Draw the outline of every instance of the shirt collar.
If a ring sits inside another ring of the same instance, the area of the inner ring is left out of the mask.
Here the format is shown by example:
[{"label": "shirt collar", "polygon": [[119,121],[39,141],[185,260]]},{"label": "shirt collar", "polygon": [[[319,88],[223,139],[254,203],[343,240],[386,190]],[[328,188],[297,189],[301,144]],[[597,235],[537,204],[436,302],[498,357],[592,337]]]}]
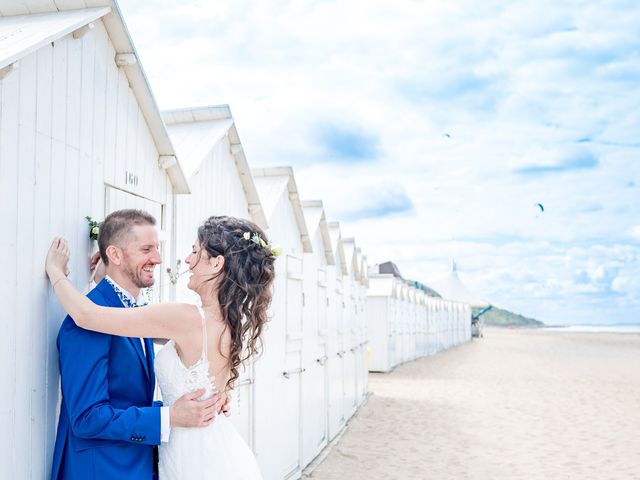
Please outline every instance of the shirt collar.
[{"label": "shirt collar", "polygon": [[[133,297],[133,295],[122,287],[116,282],[108,275],[106,275],[105,279],[114,289],[120,298],[127,307],[131,304],[138,306],[143,306],[147,304],[147,301],[141,289],[137,299]],[[128,300],[128,302],[124,300]]]}]

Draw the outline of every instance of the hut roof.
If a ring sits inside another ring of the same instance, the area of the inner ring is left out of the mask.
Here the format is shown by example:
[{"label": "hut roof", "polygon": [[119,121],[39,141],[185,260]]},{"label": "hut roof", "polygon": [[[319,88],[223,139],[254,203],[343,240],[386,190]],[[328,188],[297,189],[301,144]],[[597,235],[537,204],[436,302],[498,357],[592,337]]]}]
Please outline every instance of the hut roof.
[{"label": "hut roof", "polygon": [[235,163],[248,204],[249,211],[254,221],[263,228],[269,228],[258,192],[242,146],[232,114],[228,105],[221,105],[171,110],[162,112],[164,120],[186,174],[189,179],[198,171],[204,159],[211,150],[225,135],[229,135],[230,151],[234,158]]},{"label": "hut roof", "polygon": [[71,33],[80,37],[84,32],[86,27],[98,18],[102,20],[116,53],[116,61],[123,70],[140,107],[160,156],[159,163],[165,170],[174,188],[174,193],[189,193],[188,183],[175,152],[149,84],[121,13],[115,0],[85,0],[81,2],[70,0],[42,0],[36,1],[14,0],[10,2],[3,2],[0,8],[0,77],[10,69],[12,64],[34,51]]},{"label": "hut roof", "polygon": [[251,171],[264,211],[268,223],[270,221],[280,197],[287,191],[289,200],[291,203],[300,235],[300,239],[305,253],[312,253],[312,247],[304,217],[303,210],[293,172],[292,167],[275,167],[271,168],[254,169]]},{"label": "hut roof", "polygon": [[391,274],[396,277],[401,279],[403,278],[396,264],[392,261],[388,261],[383,263],[374,265],[370,268],[374,274]]},{"label": "hut roof", "polygon": [[314,200],[310,201],[302,201],[303,212],[308,229],[309,237],[313,238],[319,229],[324,247],[325,262],[329,265],[335,265],[335,258],[330,235],[324,210],[323,202],[320,200]]},{"label": "hut roof", "polygon": [[338,221],[328,222],[328,227],[331,239],[332,246],[336,260],[336,265],[338,265],[342,274],[342,275],[346,275],[348,272],[344,247],[341,234],[340,225]]},{"label": "hut roof", "polygon": [[360,266],[358,262],[357,250],[356,249],[355,239],[351,237],[349,238],[343,238],[343,242],[345,253],[346,263],[349,269],[353,274],[355,279],[360,279]]}]

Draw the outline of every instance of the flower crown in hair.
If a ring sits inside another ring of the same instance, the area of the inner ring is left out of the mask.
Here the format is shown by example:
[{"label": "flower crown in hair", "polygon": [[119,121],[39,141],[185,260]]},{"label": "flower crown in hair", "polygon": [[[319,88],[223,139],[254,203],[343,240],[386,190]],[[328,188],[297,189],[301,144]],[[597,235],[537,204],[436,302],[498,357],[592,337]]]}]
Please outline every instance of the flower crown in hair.
[{"label": "flower crown in hair", "polygon": [[250,241],[256,244],[260,247],[269,249],[271,255],[275,257],[279,256],[282,252],[282,248],[273,246],[271,243],[267,243],[257,232],[244,232],[243,237],[245,240]]}]

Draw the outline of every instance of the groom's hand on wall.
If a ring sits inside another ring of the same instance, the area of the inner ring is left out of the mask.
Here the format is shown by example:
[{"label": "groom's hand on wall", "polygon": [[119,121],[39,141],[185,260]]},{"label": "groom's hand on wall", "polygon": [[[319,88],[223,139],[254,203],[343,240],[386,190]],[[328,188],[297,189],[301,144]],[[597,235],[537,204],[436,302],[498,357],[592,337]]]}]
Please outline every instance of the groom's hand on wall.
[{"label": "groom's hand on wall", "polygon": [[97,284],[106,276],[106,269],[104,264],[101,259],[99,250],[92,256],[90,264],[91,280]]},{"label": "groom's hand on wall", "polygon": [[181,396],[170,408],[170,421],[171,427],[204,427],[210,425],[213,421],[217,412],[216,405],[216,397],[201,401],[197,399],[205,393],[204,388]]}]

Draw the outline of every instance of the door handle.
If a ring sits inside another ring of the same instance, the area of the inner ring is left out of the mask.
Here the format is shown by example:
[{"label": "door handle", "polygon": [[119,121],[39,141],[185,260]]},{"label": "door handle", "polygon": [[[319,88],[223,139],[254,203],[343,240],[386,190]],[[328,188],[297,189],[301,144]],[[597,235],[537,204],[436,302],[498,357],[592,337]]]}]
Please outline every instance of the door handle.
[{"label": "door handle", "polygon": [[321,365],[325,365],[326,362],[328,358],[328,356],[324,355],[323,357],[316,359],[316,362]]},{"label": "door handle", "polygon": [[305,368],[298,368],[293,370],[283,372],[282,374],[284,378],[289,379],[290,377],[290,375],[297,374],[307,371],[306,370]]}]

